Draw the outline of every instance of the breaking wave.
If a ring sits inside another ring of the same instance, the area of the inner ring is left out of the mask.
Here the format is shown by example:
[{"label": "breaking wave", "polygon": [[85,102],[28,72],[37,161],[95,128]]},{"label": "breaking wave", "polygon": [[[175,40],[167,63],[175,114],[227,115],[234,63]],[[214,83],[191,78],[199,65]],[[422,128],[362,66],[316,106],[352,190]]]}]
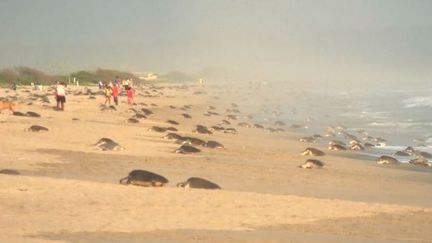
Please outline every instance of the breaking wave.
[{"label": "breaking wave", "polygon": [[421,96],[417,97],[414,97],[403,100],[402,99],[402,104],[403,104],[405,108],[409,108],[424,107],[432,108],[432,97],[428,96]]}]

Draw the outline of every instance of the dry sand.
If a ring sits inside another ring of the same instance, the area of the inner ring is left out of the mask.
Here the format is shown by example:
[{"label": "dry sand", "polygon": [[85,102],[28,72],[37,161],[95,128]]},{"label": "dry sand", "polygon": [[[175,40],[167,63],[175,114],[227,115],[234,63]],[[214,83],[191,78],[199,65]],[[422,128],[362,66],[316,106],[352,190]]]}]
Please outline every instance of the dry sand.
[{"label": "dry sand", "polygon": [[[227,125],[238,130],[236,135],[216,132],[212,135],[192,134],[196,124],[211,126],[223,119],[231,102],[224,97],[225,91],[215,88],[172,85],[145,87],[138,91],[135,108],[149,108],[155,113],[135,124],[128,123],[127,119],[132,116],[123,96],[116,112],[100,111],[99,106],[104,99],[100,94],[90,100],[88,95],[72,95],[85,88],[71,87],[64,112],[53,111],[54,97],[49,95],[51,103],[47,104],[35,99],[28,105],[30,94],[44,94],[39,91],[25,92],[31,88],[21,87],[18,92],[19,112],[34,111],[41,114],[40,118],[14,116],[4,110],[0,115],[1,148],[0,169],[16,169],[22,174],[17,176],[0,174],[0,242],[266,242],[432,242],[432,175],[430,170],[403,165],[396,167],[377,166],[374,161],[364,160],[354,152],[331,152],[322,148],[328,154],[321,159],[327,163],[324,169],[304,170],[296,167],[306,159],[299,154],[307,145],[296,140],[304,134],[292,132],[268,133],[261,129],[240,127],[236,125]],[[226,149],[201,148],[202,152],[195,155],[184,155],[172,153],[179,145],[161,138],[165,134],[147,130],[153,125],[172,126],[166,123],[168,119],[179,121],[178,133],[221,142]],[[134,169],[143,169],[161,174],[171,180],[165,188],[149,188],[119,185],[118,181]],[[204,177],[219,184],[223,189],[219,191],[176,189],[175,184],[193,176]],[[110,137],[124,147],[125,151],[100,151],[91,146],[103,137]],[[24,131],[33,124],[45,126],[50,131],[35,133]],[[213,105],[222,116],[203,116],[209,105]],[[14,92],[1,89],[0,97],[14,96]],[[186,112],[177,108],[185,105],[192,105]],[[192,119],[182,118],[181,113],[192,114]]]}]

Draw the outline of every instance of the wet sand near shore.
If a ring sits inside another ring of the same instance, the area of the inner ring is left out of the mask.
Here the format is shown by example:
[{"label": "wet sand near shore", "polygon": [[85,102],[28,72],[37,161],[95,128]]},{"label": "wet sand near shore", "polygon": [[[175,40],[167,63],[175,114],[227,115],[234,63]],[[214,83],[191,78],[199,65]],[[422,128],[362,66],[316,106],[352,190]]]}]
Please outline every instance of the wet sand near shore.
[{"label": "wet sand near shore", "polygon": [[[50,104],[28,99],[28,95],[39,91],[26,92],[24,87],[18,91],[18,111],[32,111],[42,114],[40,118],[14,116],[7,111],[0,113],[1,153],[0,169],[15,169],[21,173],[17,176],[0,174],[0,194],[2,203],[0,207],[0,242],[140,242],[144,241],[161,242],[372,242],[432,242],[432,234],[427,229],[432,226],[432,178],[430,169],[403,165],[397,167],[381,166],[355,152],[328,151],[323,145],[312,145],[327,152],[321,159],[326,163],[325,168],[306,170],[297,167],[307,159],[299,153],[311,145],[297,141],[305,134],[290,129],[277,133],[269,133],[262,129],[241,127],[236,124],[246,119],[242,117],[225,126],[236,128],[238,135],[214,131],[212,135],[192,133],[196,125],[213,126],[225,118],[234,98],[225,97],[223,91],[215,87],[161,85],[138,89],[135,109],[149,108],[154,113],[136,123],[126,121],[133,115],[122,96],[115,112],[100,111],[100,104],[105,99],[95,93],[96,99],[89,99],[89,95],[77,94],[85,88],[70,87],[65,112],[53,111],[54,97],[49,95]],[[224,145],[225,149],[200,148],[201,153],[184,155],[172,152],[181,145],[161,138],[166,134],[147,130],[153,126],[176,126],[178,134],[218,141]],[[119,179],[126,176],[132,169],[144,169],[163,175],[170,180],[166,188],[150,188],[118,185]],[[199,176],[215,182],[222,187],[222,191],[190,190],[174,187],[177,183],[193,176]],[[112,138],[126,149],[122,151],[98,151],[93,145],[102,137]],[[46,126],[50,131],[34,133],[24,130],[35,124]],[[220,115],[204,116],[211,104]],[[1,98],[12,94],[3,89],[0,93]],[[167,124],[168,119],[179,121],[179,125]],[[193,118],[184,118],[181,113],[189,113]],[[179,109],[189,104],[191,108]]]}]

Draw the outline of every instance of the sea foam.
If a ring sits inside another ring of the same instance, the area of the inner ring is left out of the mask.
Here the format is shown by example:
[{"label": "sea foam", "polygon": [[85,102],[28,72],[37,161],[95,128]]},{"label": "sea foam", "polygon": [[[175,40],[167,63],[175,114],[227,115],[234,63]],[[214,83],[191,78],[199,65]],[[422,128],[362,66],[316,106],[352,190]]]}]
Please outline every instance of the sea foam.
[{"label": "sea foam", "polygon": [[414,97],[402,100],[402,104],[403,104],[405,108],[425,107],[427,107],[432,108],[432,97],[430,96],[417,96],[419,97]]}]

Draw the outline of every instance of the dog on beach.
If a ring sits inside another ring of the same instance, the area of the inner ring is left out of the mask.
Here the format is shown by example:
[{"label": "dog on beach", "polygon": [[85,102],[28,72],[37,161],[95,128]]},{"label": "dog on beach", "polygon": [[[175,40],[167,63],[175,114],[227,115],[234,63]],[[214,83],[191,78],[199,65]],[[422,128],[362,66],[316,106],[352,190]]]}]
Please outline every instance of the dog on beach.
[{"label": "dog on beach", "polygon": [[10,111],[15,112],[16,104],[16,103],[9,101],[0,101],[0,111],[3,110],[9,109]]}]

